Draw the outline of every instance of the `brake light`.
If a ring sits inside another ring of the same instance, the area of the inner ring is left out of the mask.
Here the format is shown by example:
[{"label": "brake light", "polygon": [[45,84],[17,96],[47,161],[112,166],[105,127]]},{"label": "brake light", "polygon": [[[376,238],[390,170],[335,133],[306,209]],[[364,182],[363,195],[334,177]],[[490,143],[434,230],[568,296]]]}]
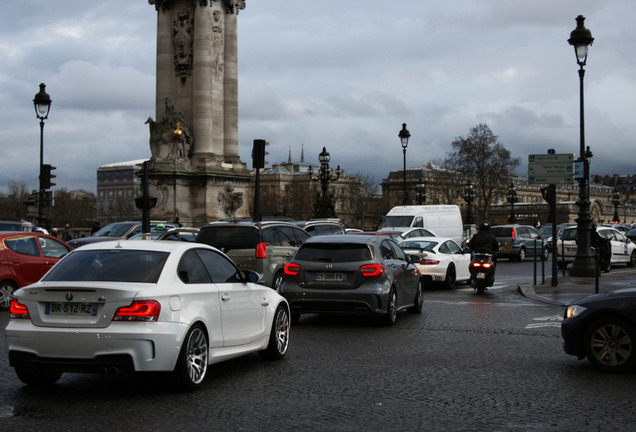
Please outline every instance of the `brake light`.
[{"label": "brake light", "polygon": [[10,307],[10,318],[17,319],[29,319],[30,315],[28,309],[25,305],[20,304],[16,299],[12,299]]},{"label": "brake light", "polygon": [[139,301],[133,301],[132,305],[120,307],[115,313],[113,317],[113,321],[157,321],[160,313],[161,307],[160,303],[154,300],[143,300]]},{"label": "brake light", "polygon": [[299,273],[300,269],[300,265],[299,265],[295,263],[287,263],[284,267],[284,272],[285,276],[292,277],[294,277]]},{"label": "brake light", "polygon": [[378,264],[367,264],[369,265],[364,265],[360,267],[360,271],[365,278],[378,278],[385,274],[385,269],[384,265]]},{"label": "brake light", "polygon": [[433,260],[421,259],[419,262],[420,265],[437,265],[441,262],[438,260]]},{"label": "brake light", "polygon": [[482,267],[486,269],[489,269],[492,265],[493,264],[488,262],[486,263],[475,262],[471,264],[473,265],[471,266],[478,268],[478,267]]},{"label": "brake light", "polygon": [[515,228],[512,228],[512,232],[511,235],[513,243],[515,240],[516,242],[516,232]]},{"label": "brake light", "polygon": [[256,258],[261,259],[266,259],[267,257],[266,247],[269,246],[269,243],[262,242],[262,243],[257,244],[256,249]]}]

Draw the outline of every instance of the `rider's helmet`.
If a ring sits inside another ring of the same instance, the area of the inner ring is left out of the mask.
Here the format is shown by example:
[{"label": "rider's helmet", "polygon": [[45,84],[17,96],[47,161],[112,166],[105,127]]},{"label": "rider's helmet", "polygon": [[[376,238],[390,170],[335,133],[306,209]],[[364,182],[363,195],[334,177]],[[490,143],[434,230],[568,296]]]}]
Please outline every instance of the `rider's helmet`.
[{"label": "rider's helmet", "polygon": [[489,225],[488,221],[482,221],[479,226],[479,230],[489,231],[490,229],[490,223]]}]

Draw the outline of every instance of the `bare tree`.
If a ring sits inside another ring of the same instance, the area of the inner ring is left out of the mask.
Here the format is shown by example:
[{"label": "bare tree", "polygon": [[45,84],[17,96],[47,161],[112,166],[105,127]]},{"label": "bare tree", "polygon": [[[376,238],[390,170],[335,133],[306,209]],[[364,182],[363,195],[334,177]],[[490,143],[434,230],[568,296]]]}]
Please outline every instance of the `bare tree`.
[{"label": "bare tree", "polygon": [[520,162],[520,158],[512,158],[510,151],[503,146],[487,125],[479,124],[472,128],[466,137],[457,137],[452,143],[452,149],[447,155],[445,165],[449,168],[455,170],[475,184],[475,191],[477,195],[477,202],[475,207],[483,218],[487,218],[490,206],[503,197],[507,191],[501,186],[509,183],[511,175]]}]

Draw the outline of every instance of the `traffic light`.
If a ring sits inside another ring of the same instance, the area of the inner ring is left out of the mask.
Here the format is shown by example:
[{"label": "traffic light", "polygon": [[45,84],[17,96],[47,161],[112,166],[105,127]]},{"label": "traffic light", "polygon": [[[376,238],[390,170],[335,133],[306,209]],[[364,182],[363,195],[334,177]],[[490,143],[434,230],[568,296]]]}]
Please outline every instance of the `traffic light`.
[{"label": "traffic light", "polygon": [[253,168],[263,168],[267,162],[265,160],[265,156],[269,154],[266,150],[266,146],[270,144],[266,141],[261,139],[256,139],[254,140],[252,156],[253,160]]},{"label": "traffic light", "polygon": [[553,183],[549,185],[541,188],[541,192],[543,199],[547,201],[548,203],[552,203],[555,199],[556,187]]},{"label": "traffic light", "polygon": [[155,207],[157,202],[157,198],[155,197],[137,197],[139,198],[135,198],[135,203],[137,208],[144,210],[144,209],[148,210],[153,208]]},{"label": "traffic light", "polygon": [[57,184],[52,182],[51,183],[51,179],[57,177],[51,173],[57,168],[48,164],[42,164],[41,175],[40,181],[42,190],[48,189]]}]

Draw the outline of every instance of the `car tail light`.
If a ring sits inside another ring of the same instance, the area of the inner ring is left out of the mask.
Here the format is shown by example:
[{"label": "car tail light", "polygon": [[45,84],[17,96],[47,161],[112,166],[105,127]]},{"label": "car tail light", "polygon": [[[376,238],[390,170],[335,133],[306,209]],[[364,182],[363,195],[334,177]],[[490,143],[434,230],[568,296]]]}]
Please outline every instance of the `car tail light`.
[{"label": "car tail light", "polygon": [[369,265],[364,265],[360,267],[360,271],[365,278],[378,278],[385,274],[385,269],[384,265],[378,264],[367,264]]},{"label": "car tail light", "polygon": [[256,249],[256,258],[261,259],[266,259],[267,257],[266,247],[269,246],[269,243],[262,242],[262,243],[257,244]]},{"label": "car tail light", "polygon": [[284,267],[284,272],[285,276],[292,277],[294,277],[299,273],[300,269],[300,265],[299,265],[295,263],[287,263]]},{"label": "car tail light", "polygon": [[515,228],[512,228],[511,236],[512,238],[512,242],[516,241],[516,232]]},{"label": "car tail light", "polygon": [[422,265],[437,265],[441,262],[438,260],[424,259],[420,259],[419,264]]},{"label": "car tail light", "polygon": [[12,299],[10,307],[10,318],[15,319],[29,319],[30,315],[28,309],[25,305],[20,304],[16,299]]},{"label": "car tail light", "polygon": [[161,307],[160,303],[154,300],[144,300],[140,301],[133,301],[132,305],[120,307],[115,313],[113,317],[113,321],[157,321],[160,313]]}]

